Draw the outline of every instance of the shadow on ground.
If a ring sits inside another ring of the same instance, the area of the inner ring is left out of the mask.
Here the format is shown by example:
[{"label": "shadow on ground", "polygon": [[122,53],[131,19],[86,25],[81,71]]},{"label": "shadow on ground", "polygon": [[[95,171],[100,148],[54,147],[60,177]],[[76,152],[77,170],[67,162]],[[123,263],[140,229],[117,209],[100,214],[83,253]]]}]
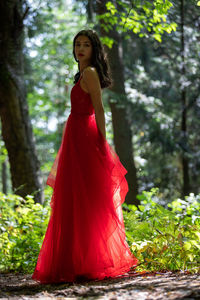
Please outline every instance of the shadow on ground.
[{"label": "shadow on ground", "polygon": [[128,299],[132,300],[159,299],[200,299],[200,274],[190,275],[192,274],[165,272],[167,273],[139,273],[129,272],[121,276],[113,278],[109,278],[102,280],[85,281],[73,283],[51,284],[46,284],[42,285],[32,280],[30,274],[15,274],[17,273],[0,274],[0,299],[6,299],[55,299],[103,299],[110,300],[121,299],[125,300]]}]

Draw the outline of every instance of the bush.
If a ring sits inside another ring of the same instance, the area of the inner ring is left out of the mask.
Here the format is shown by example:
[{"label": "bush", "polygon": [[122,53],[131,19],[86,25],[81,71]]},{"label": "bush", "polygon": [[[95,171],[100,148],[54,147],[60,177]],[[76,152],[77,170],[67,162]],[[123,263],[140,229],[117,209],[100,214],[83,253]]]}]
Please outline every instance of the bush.
[{"label": "bush", "polygon": [[173,271],[178,270],[196,272],[200,272],[200,195],[194,196],[194,194],[190,194],[185,200],[178,199],[169,204],[166,209],[155,201],[158,190],[154,188],[149,192],[144,191],[141,195],[137,195],[141,202],[138,209],[135,205],[128,205],[123,202],[123,207],[129,210],[130,212],[124,211],[124,217],[127,239],[133,253],[139,259],[140,263],[137,270],[159,271],[164,270],[169,270]]},{"label": "bush", "polygon": [[[137,197],[142,201],[138,209],[135,205],[122,204],[127,240],[134,255],[138,258],[140,262],[137,271],[146,271],[179,270],[195,272],[200,272],[200,195],[195,196],[191,194],[183,200],[178,199],[169,204],[166,208],[159,204],[158,189],[153,189],[149,192],[145,191]],[[28,196],[26,200],[16,195],[5,195],[0,192],[0,272],[11,271],[17,271],[29,273],[33,272],[47,227],[50,215],[50,201],[46,200],[44,205],[34,203],[32,196]]]},{"label": "bush", "polygon": [[0,250],[0,271],[17,271],[32,272],[37,260],[37,258],[46,230],[50,214],[50,210],[46,201],[44,205],[34,203],[32,196],[27,196],[26,199],[16,195],[5,195],[0,193]]}]

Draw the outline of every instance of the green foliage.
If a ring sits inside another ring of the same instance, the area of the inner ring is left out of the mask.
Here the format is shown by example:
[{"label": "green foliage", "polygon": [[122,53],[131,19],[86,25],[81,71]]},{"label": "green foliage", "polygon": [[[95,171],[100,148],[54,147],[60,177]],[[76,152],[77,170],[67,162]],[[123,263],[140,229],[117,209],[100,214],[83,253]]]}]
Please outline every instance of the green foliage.
[{"label": "green foliage", "polygon": [[46,206],[46,201],[44,205],[39,204],[35,204],[33,198],[30,196],[24,199],[16,195],[5,195],[0,193],[0,265],[0,271],[21,271],[28,272],[32,271],[35,265],[47,226],[47,224],[49,217],[49,206]]},{"label": "green foliage", "polygon": [[32,123],[36,144],[38,157],[41,164],[42,174],[47,177],[60,145],[65,120],[66,121],[70,111],[70,91],[73,84],[73,77],[78,69],[78,64],[75,62],[72,51],[72,44],[73,38],[78,31],[86,25],[86,16],[79,14],[75,11],[75,3],[69,6],[65,1],[58,0],[54,1],[44,0],[45,1],[35,0],[31,5],[29,16],[26,22],[25,39],[25,63],[25,78],[27,85],[27,98],[29,106],[29,111]]},{"label": "green foliage", "polygon": [[[162,45],[151,39],[141,39],[135,35],[130,39],[124,42],[123,48],[127,92],[130,105],[129,114],[129,119],[132,123],[134,147],[134,152],[139,184],[141,190],[147,190],[154,186],[159,187],[160,192],[165,201],[179,197],[183,191],[183,167],[180,158],[182,154],[189,159],[189,180],[192,192],[195,194],[200,194],[200,179],[199,172],[200,158],[199,151],[200,137],[197,133],[200,126],[200,112],[198,101],[200,86],[200,70],[198,66],[200,46],[198,42],[200,35],[199,29],[195,22],[199,15],[199,8],[196,4],[197,0],[184,1],[184,31],[185,55],[184,61],[185,67],[185,75],[183,75],[181,69],[183,65],[181,55],[181,26],[178,26],[176,31],[169,35],[165,33],[162,37]],[[186,112],[187,134],[184,135],[181,129],[182,107],[182,92],[184,88],[186,92]],[[180,18],[180,7],[179,2],[173,1],[173,7],[169,12],[167,17],[172,23]]]},{"label": "green foliage", "polygon": [[168,209],[159,204],[157,196],[158,192],[158,189],[151,189],[150,193],[143,190],[143,194],[137,196],[141,202],[138,209],[135,205],[128,205],[124,203],[123,206],[131,210],[130,212],[124,211],[124,220],[127,233],[127,239],[135,256],[139,259],[140,263],[137,270],[161,271],[162,270],[187,270],[193,272],[199,272],[200,256],[200,195],[195,197],[193,193],[184,199],[186,200],[177,199],[168,205]]},{"label": "green foliage", "polygon": [[5,160],[7,156],[7,151],[5,147],[4,143],[1,139],[0,142],[0,163],[3,163]]},{"label": "green foliage", "polygon": [[[126,37],[129,37],[128,33],[132,32],[139,35],[139,37],[146,37],[151,36],[160,43],[162,40],[162,36],[164,32],[171,33],[172,31],[176,31],[177,24],[175,22],[171,22],[167,19],[167,15],[169,10],[173,6],[172,1],[166,0],[142,1],[121,1],[119,0],[114,4],[111,0],[106,3],[107,12],[97,17],[99,19],[103,19],[103,26],[105,31],[108,32],[115,24],[118,31],[125,33]],[[104,42],[107,43],[106,39]],[[108,47],[110,44],[110,40],[109,42]]]},{"label": "green foliage", "polygon": [[[152,271],[160,270],[186,270],[194,272],[199,271],[200,255],[200,195],[196,196],[192,194],[183,200],[177,199],[171,203],[166,208],[159,204],[158,189],[154,188],[149,192],[145,191],[137,197],[142,201],[138,208],[134,205],[128,205],[123,202],[123,211],[127,240],[134,255],[138,258],[140,262],[137,271],[146,270]],[[34,269],[47,227],[50,215],[50,207],[48,199],[43,205],[39,204],[35,204],[31,196],[24,199],[16,195],[5,195],[0,193],[0,263],[0,271],[21,271],[31,273]],[[47,197],[50,198],[50,193]]]}]

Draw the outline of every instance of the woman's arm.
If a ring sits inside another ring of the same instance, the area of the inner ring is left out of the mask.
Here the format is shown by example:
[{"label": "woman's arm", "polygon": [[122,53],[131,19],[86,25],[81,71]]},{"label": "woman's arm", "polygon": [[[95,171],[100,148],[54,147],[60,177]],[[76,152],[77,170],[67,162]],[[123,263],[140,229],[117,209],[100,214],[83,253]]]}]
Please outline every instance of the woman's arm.
[{"label": "woman's arm", "polygon": [[103,134],[104,138],[106,138],[106,134],[105,121],[104,109],[102,99],[101,88],[99,79],[98,74],[95,68],[93,67],[88,67],[84,70],[82,78],[84,82],[91,97],[92,102],[95,112],[95,117],[97,125],[102,134]]}]

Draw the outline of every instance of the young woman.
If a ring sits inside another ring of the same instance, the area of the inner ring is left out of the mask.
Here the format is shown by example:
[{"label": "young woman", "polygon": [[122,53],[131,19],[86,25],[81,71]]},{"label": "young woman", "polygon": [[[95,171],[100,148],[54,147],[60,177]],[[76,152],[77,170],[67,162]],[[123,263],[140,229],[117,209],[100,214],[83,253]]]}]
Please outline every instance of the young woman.
[{"label": "young woman", "polygon": [[53,194],[51,200],[51,215],[47,229],[32,278],[42,283],[72,282],[82,280],[100,280],[106,277],[114,277],[125,273],[138,264],[137,260],[131,252],[126,241],[125,231],[121,204],[125,201],[128,188],[127,182],[125,178],[126,170],[121,163],[118,156],[106,140],[104,109],[101,94],[101,89],[110,86],[111,80],[108,70],[108,64],[100,41],[95,31],[91,30],[82,30],[75,37],[73,43],[73,52],[75,59],[78,63],[79,72],[75,75],[75,84],[71,91],[71,112],[64,127],[61,145],[46,183],[53,188]]}]

